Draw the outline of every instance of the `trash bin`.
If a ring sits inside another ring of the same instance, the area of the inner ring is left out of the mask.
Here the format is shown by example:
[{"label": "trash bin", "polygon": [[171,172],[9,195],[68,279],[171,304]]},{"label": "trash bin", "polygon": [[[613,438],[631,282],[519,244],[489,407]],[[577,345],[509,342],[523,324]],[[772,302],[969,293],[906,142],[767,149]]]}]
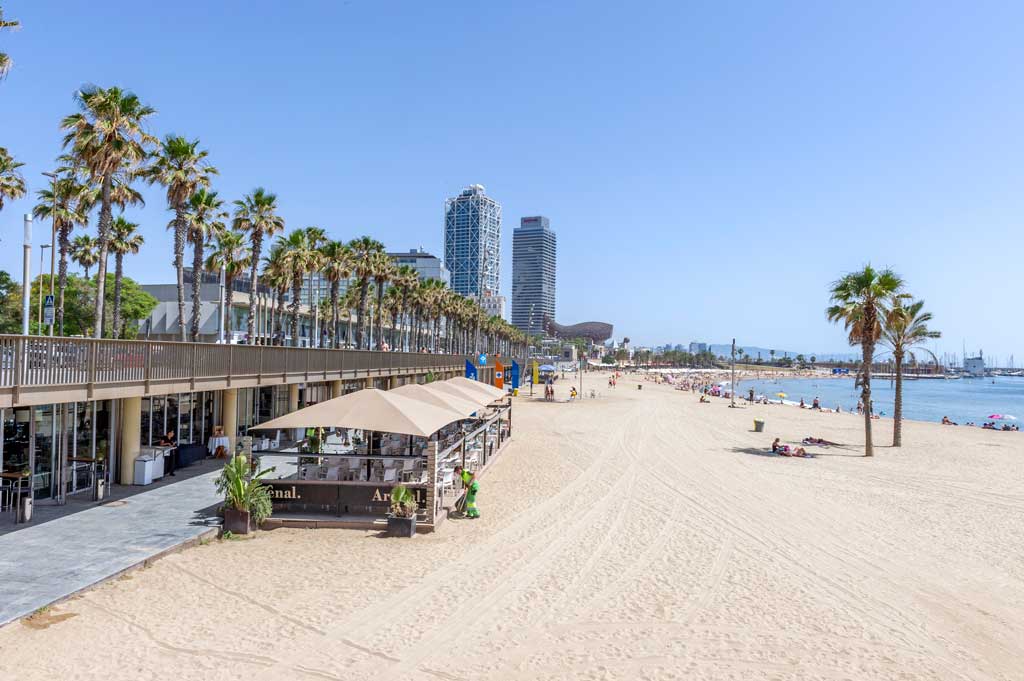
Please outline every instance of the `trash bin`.
[{"label": "trash bin", "polygon": [[763,419],[754,419],[754,432],[764,432],[765,423]]},{"label": "trash bin", "polygon": [[134,467],[134,478],[133,483],[136,485],[150,485],[153,481],[153,475],[154,459],[149,455],[142,455],[135,460]]},{"label": "trash bin", "polygon": [[20,499],[20,503],[16,510],[16,524],[21,523],[26,523],[31,522],[33,510],[33,500],[31,496],[25,496]]}]

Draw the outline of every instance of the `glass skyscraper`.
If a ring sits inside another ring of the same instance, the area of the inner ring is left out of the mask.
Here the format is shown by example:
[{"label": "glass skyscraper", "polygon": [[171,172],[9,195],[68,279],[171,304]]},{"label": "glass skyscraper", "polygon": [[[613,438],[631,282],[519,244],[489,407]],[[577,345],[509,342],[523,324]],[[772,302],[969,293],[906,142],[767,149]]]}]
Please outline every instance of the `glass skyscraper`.
[{"label": "glass skyscraper", "polygon": [[544,335],[544,316],[554,319],[556,300],[556,266],[557,244],[556,235],[550,227],[548,218],[541,216],[521,218],[520,226],[513,232],[513,269],[511,323],[519,329],[532,335]]},{"label": "glass skyscraper", "polygon": [[475,184],[466,188],[458,196],[445,200],[445,244],[444,255],[445,265],[451,274],[451,289],[464,296],[499,295],[500,237],[502,214],[501,205],[486,195],[483,185]]}]

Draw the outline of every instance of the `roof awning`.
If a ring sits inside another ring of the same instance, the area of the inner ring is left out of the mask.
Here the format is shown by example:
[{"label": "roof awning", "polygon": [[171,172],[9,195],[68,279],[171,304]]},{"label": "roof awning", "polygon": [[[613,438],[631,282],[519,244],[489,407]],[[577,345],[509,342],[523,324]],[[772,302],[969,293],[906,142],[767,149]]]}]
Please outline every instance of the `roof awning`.
[{"label": "roof awning", "polygon": [[468,416],[481,410],[481,405],[477,402],[446,392],[434,389],[435,383],[421,385],[412,383],[392,389],[390,392],[412,398],[445,409],[450,409],[463,415]]},{"label": "roof awning", "polygon": [[506,397],[506,392],[499,388],[479,381],[473,380],[463,377],[455,377],[444,382],[460,388],[479,392],[490,397],[490,401],[492,402]]},{"label": "roof awning", "polygon": [[339,427],[428,437],[450,423],[463,419],[464,415],[450,408],[445,408],[390,391],[383,391],[373,388],[366,388],[323,402],[319,403],[253,427],[253,429],[299,428],[316,427],[332,428]]}]

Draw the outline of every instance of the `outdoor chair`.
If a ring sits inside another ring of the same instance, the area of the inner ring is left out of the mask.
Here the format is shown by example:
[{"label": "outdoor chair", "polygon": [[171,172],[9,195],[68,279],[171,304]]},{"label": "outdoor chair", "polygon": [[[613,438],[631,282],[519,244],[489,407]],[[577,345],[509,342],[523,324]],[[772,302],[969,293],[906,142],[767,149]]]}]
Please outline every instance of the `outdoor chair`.
[{"label": "outdoor chair", "polygon": [[388,483],[390,482],[393,483],[397,481],[397,476],[398,470],[395,468],[386,468],[384,471],[383,482]]}]

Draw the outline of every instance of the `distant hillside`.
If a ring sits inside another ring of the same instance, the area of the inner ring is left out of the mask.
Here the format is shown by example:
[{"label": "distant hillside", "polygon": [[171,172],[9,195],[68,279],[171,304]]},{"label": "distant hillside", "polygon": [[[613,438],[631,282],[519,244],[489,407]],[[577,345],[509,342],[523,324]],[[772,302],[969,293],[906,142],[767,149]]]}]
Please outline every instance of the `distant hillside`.
[{"label": "distant hillside", "polygon": [[[859,353],[830,353],[800,352],[775,348],[775,358],[789,357],[794,358],[799,354],[803,354],[805,358],[815,357],[817,361],[845,361],[856,360],[860,358]],[[767,362],[771,359],[771,348],[745,345],[737,342],[737,350],[742,349],[752,358],[756,359],[759,352],[762,359]],[[714,355],[729,357],[731,350],[731,344],[710,344],[709,349]]]}]

